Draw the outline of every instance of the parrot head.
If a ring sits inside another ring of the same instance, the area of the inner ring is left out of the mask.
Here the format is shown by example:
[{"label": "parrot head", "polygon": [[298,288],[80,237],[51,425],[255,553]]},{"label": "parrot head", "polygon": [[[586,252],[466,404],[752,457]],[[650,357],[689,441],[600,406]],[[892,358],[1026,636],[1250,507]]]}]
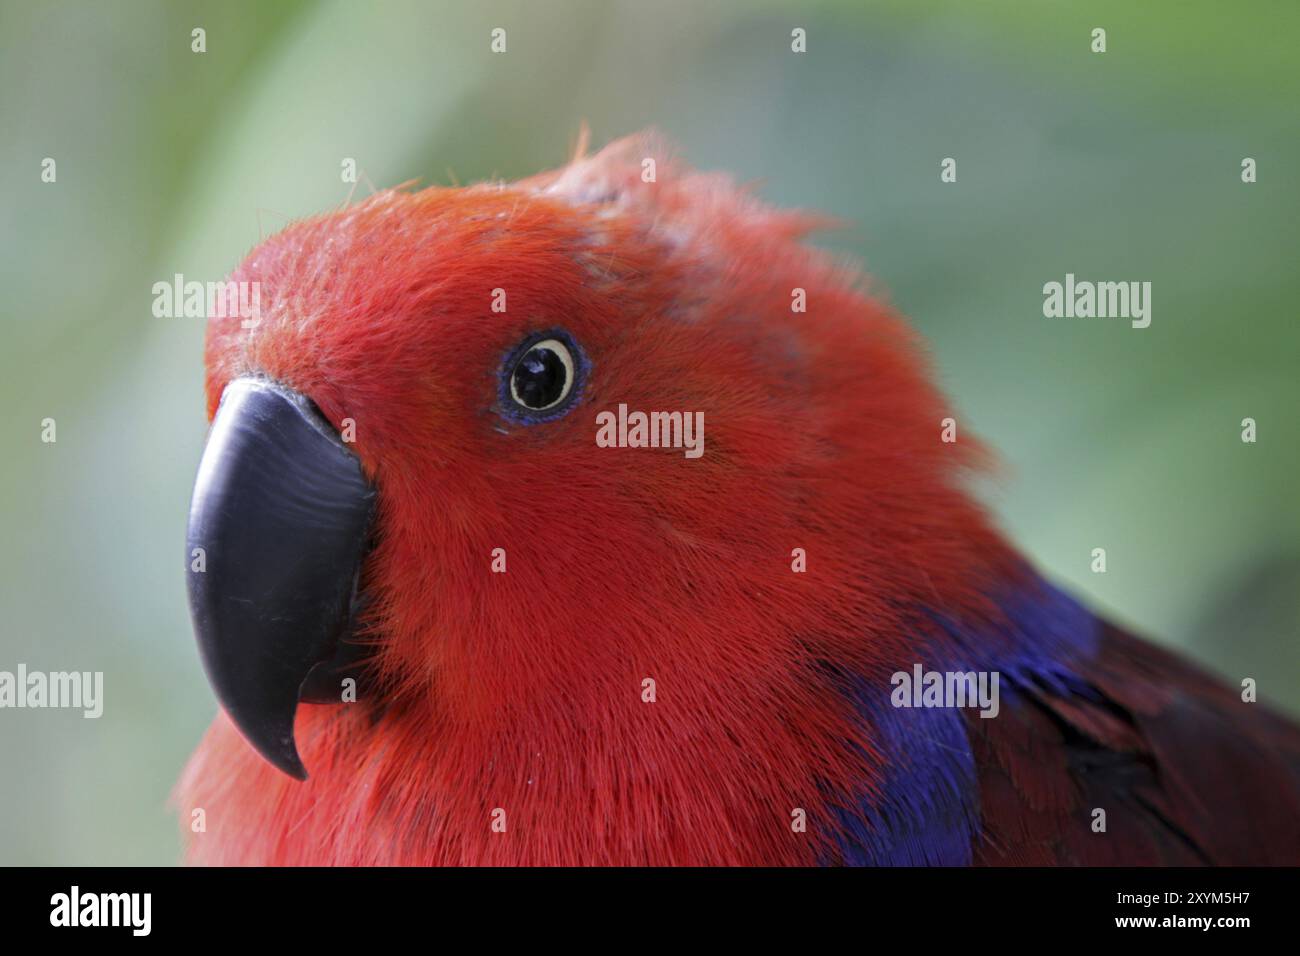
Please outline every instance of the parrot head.
[{"label": "parrot head", "polygon": [[[960,485],[981,454],[969,440],[940,441],[946,409],[910,328],[864,289],[854,269],[801,242],[819,219],[769,208],[722,176],[699,174],[676,163],[654,137],[637,136],[523,182],[381,192],[338,211],[294,224],[255,248],[230,279],[258,284],[259,315],[210,317],[205,360],[210,433],[192,503],[188,544],[207,559],[187,580],[201,656],[224,709],[180,785],[185,801],[235,800],[243,836],[268,860],[314,862],[812,861],[818,841],[791,839],[791,811],[826,814],[859,803],[881,776],[871,731],[841,687],[846,675],[882,675],[915,658],[916,607],[964,613],[1010,559]],[[289,834],[307,819],[329,835],[300,850]],[[346,841],[338,820],[365,821],[370,838]],[[511,821],[502,833],[488,825],[496,810]]]}]

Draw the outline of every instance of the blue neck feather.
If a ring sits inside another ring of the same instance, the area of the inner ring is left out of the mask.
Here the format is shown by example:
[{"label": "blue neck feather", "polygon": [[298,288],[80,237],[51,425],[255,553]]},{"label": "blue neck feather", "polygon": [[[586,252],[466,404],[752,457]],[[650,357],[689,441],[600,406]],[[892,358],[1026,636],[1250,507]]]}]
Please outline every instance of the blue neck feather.
[{"label": "blue neck feather", "polygon": [[[879,686],[855,678],[845,689],[871,727],[887,771],[878,795],[865,797],[856,812],[841,811],[840,861],[849,865],[965,865],[971,862],[973,841],[979,830],[980,811],[977,772],[966,728],[968,715],[953,707],[896,708],[891,704],[891,686]],[[1017,694],[1032,686],[1062,692],[1081,690],[1071,665],[1093,655],[1096,639],[1096,618],[1068,595],[1036,578],[998,602],[1006,619],[998,624],[963,625],[936,613],[926,615],[936,624],[940,640],[917,642],[920,648],[932,643],[946,649],[933,659],[910,662],[899,670],[911,671],[912,663],[920,663],[925,671],[997,671],[1001,708],[1012,705]]]}]

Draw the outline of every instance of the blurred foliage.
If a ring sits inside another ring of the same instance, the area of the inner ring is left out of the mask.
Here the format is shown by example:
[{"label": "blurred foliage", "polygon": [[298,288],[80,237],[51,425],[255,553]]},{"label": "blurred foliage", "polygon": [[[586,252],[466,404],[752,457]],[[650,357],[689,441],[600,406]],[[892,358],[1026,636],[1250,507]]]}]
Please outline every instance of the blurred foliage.
[{"label": "blurred foliage", "polygon": [[[938,371],[969,425],[1002,454],[1006,474],[987,494],[1006,528],[1036,561],[1106,614],[1190,652],[1231,679],[1256,676],[1264,701],[1300,707],[1300,507],[1297,503],[1297,184],[1300,5],[1290,2],[822,2],[321,3],[4,2],[0,4],[0,379],[3,439],[0,668],[105,670],[107,712],[96,722],[68,712],[0,711],[0,863],[137,863],[175,860],[178,825],[164,802],[182,763],[216,709],[193,650],[184,600],[183,525],[202,440],[201,321],[153,318],[151,284],[174,275],[216,279],[284,221],[346,202],[339,161],[353,156],[375,185],[523,176],[565,160],[584,119],[599,143],[648,125],[659,126],[697,166],[729,169],[777,203],[829,210],[850,226],[819,240],[866,263],[878,287],[932,340]],[[1065,275],[1153,282],[1153,326],[1140,332],[1117,320],[1044,320],[1041,286]],[[489,29],[508,28],[509,54],[489,54]],[[939,159],[958,158],[958,185],[939,184]],[[789,53],[791,27],[808,29],[809,53]],[[1089,573],[1089,551],[1108,548],[1109,573]],[[1259,183],[1239,182],[1242,156],[1258,159]],[[1244,416],[1259,420],[1259,444],[1238,441]],[[1092,27],[1108,29],[1108,53],[1088,52]],[[58,184],[39,182],[44,156],[58,160]],[[57,419],[58,444],[41,444],[39,422]],[[193,27],[207,29],[207,53],[190,52]]]}]

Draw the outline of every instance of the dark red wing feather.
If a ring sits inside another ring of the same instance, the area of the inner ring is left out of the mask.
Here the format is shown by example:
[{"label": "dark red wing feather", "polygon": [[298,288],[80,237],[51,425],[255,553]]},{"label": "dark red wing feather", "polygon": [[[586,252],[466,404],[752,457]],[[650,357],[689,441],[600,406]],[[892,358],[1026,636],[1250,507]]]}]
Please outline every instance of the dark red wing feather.
[{"label": "dark red wing feather", "polygon": [[[988,865],[1294,865],[1300,862],[1300,729],[1258,703],[1244,703],[1239,690],[1223,685],[1181,658],[1104,624],[1096,656],[1078,671],[1087,692],[1068,695],[1041,688],[1018,688],[996,718],[968,720],[979,779],[982,828],[974,849],[974,863]],[[1106,832],[1092,830],[1095,808],[1105,809]]]}]

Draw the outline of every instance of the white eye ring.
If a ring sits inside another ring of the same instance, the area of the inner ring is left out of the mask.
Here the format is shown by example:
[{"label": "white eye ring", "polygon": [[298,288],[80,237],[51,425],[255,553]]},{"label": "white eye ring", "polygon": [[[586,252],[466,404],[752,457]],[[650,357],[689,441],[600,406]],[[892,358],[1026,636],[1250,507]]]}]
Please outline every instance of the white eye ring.
[{"label": "white eye ring", "polygon": [[[557,338],[548,338],[532,344],[516,363],[510,374],[509,388],[512,399],[523,408],[532,411],[544,411],[554,407],[565,400],[573,387],[575,373],[573,357],[567,345]],[[560,394],[545,405],[532,405],[520,395],[517,382],[517,375],[522,364],[535,352],[541,350],[549,351],[557,357],[563,367],[564,379]]]}]

